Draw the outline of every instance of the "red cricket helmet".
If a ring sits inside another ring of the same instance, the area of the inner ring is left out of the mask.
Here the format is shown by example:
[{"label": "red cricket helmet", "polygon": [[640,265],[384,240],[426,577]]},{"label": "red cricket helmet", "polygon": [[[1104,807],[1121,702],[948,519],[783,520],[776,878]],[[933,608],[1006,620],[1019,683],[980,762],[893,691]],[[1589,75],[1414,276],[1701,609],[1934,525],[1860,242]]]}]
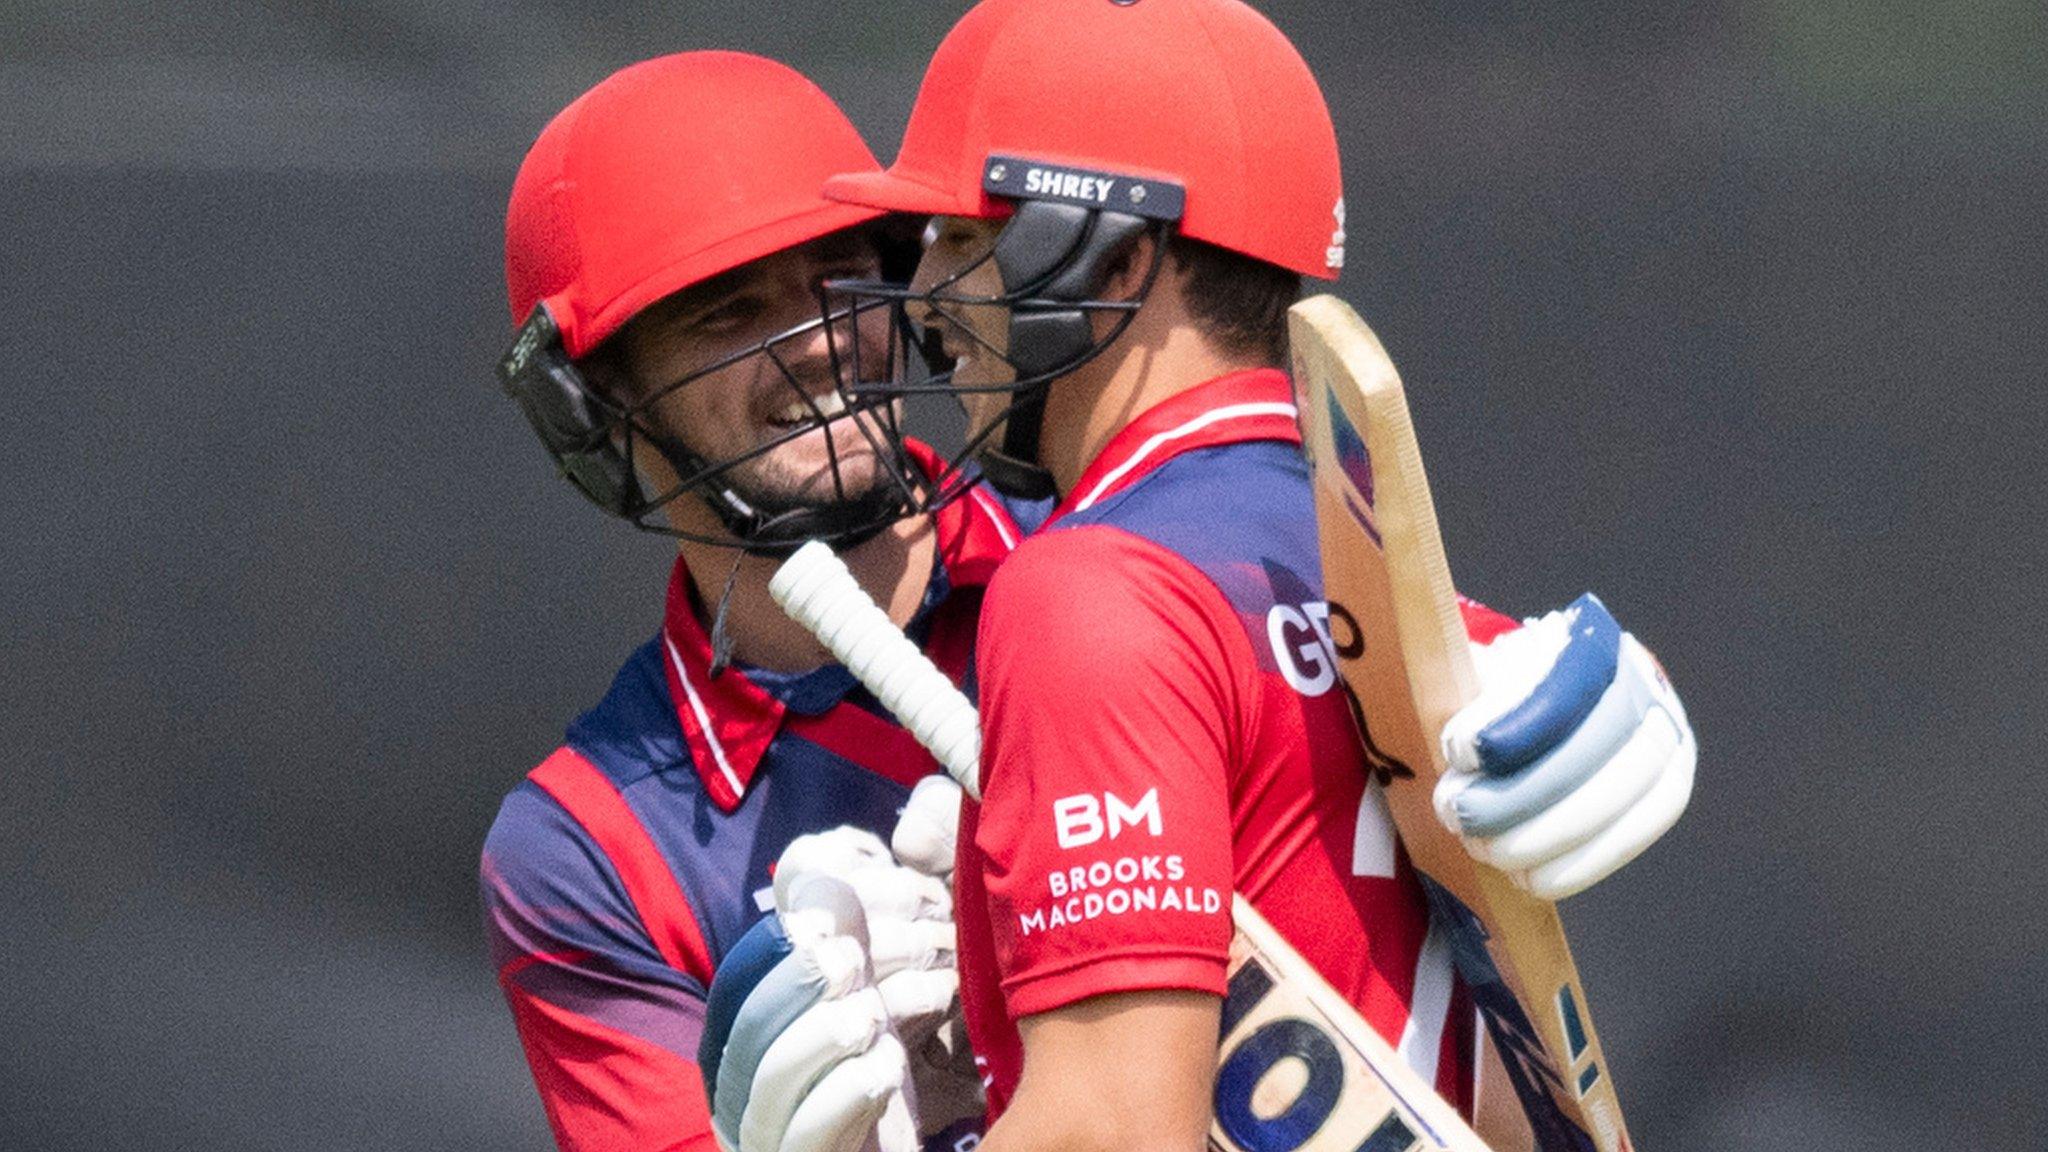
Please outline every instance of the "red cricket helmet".
[{"label": "red cricket helmet", "polygon": [[818,189],[833,173],[879,171],[880,166],[852,124],[826,93],[793,69],[763,57],[728,51],[697,51],[659,57],[619,70],[570,104],[545,127],[523,161],[513,187],[506,219],[506,275],[513,323],[525,322],[537,304],[547,305],[569,357],[584,356],[644,307],[678,290],[766,255],[878,217],[878,210],[825,200]]},{"label": "red cricket helmet", "polygon": [[1078,169],[1168,180],[1186,190],[1179,233],[1312,277],[1335,280],[1343,260],[1342,191],[1336,134],[1319,87],[1299,53],[1276,27],[1240,0],[984,0],[965,15],[942,42],[926,73],[897,160],[884,174],[856,166],[826,183],[825,195],[849,203],[910,213],[986,217],[1007,215],[1009,202],[984,190],[993,157],[1019,158]]},{"label": "red cricket helmet", "polygon": [[[506,219],[506,279],[516,333],[496,372],[564,476],[599,507],[644,529],[761,551],[783,550],[809,538],[860,540],[905,513],[917,479],[901,455],[888,468],[891,481],[859,493],[846,490],[834,456],[831,497],[797,497],[750,487],[740,471],[746,463],[813,429],[841,425],[836,436],[858,435],[847,422],[886,401],[824,404],[790,367],[788,351],[842,327],[855,331],[858,308],[831,310],[821,299],[819,316],[628,402],[593,389],[577,362],[652,303],[724,272],[883,216],[882,211],[827,200],[819,190],[828,175],[849,170],[879,171],[879,165],[848,119],[824,92],[794,70],[768,59],[736,52],[700,51],[661,57],[621,69],[575,100],[543,129],[515,178]],[[742,358],[765,356],[811,419],[793,428],[777,428],[758,443],[703,449],[649,417],[663,398]],[[664,522],[662,510],[686,493],[698,496],[724,524],[724,533],[694,533]],[[632,443],[643,440],[667,458],[678,479],[663,491],[652,491],[632,463]],[[857,364],[861,340],[849,337],[850,350]]]}]

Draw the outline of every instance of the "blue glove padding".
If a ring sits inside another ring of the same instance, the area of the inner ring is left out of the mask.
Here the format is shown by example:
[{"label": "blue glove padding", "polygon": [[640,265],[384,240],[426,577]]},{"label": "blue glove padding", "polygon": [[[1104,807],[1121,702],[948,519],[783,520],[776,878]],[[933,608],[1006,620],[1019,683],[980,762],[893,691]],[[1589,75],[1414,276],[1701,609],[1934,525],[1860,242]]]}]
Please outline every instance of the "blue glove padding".
[{"label": "blue glove padding", "polygon": [[1581,786],[1608,762],[1639,726],[1651,703],[1646,686],[1636,677],[1617,677],[1621,630],[1601,603],[1588,593],[1566,610],[1570,636],[1546,675],[1522,701],[1480,729],[1473,741],[1482,777],[1460,792],[1455,803],[1461,833],[1478,837],[1493,836],[1554,805]]},{"label": "blue glove padding", "polygon": [[792,945],[777,916],[771,915],[763,917],[740,939],[719,964],[707,1000],[704,1028],[700,1039],[698,1059],[708,1097],[715,1097],[726,1046],[740,1009],[761,981],[792,952]]},{"label": "blue glove padding", "polygon": [[[699,1053],[717,1136],[728,1152],[854,1152],[869,1134],[883,1135],[883,1149],[914,1147],[915,1130],[902,1094],[908,1071],[903,1048],[890,1031],[888,1014],[868,959],[867,929],[860,899],[844,881],[814,875],[793,886],[787,905],[743,936],[714,976]],[[887,1111],[894,1119],[881,1134],[875,1126]]]},{"label": "blue glove padding", "polygon": [[1480,771],[1497,776],[1508,774],[1559,745],[1585,721],[1615,678],[1622,629],[1594,594],[1587,592],[1566,609],[1571,618],[1569,639],[1546,676],[1525,699],[1479,730],[1475,741]]},{"label": "blue glove padding", "polygon": [[1676,694],[1653,657],[1590,595],[1473,651],[1482,686],[1480,697],[1450,718],[1441,737],[1448,768],[1434,795],[1438,815],[1477,859],[1503,869],[1531,892],[1553,899],[1581,890],[1623,865],[1674,824],[1690,796],[1697,749]]}]

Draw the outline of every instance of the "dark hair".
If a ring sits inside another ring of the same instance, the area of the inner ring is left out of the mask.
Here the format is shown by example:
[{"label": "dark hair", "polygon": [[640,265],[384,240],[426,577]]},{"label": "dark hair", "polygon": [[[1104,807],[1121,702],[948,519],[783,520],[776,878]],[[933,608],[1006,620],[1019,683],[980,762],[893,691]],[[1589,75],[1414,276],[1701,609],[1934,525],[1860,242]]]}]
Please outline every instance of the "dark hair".
[{"label": "dark hair", "polygon": [[1189,312],[1204,334],[1225,352],[1258,360],[1262,364],[1283,368],[1288,366],[1287,309],[1299,299],[1303,280],[1298,273],[1208,243],[1176,235],[1168,243],[1168,253],[1185,276],[1184,295]]}]

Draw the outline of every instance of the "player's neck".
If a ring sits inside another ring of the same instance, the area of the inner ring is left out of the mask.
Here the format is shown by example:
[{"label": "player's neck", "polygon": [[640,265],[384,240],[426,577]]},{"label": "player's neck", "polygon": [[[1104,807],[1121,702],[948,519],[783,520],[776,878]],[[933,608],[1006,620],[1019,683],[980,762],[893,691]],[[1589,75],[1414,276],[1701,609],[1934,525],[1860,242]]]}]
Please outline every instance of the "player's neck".
[{"label": "player's neck", "polygon": [[[828,654],[807,631],[775,605],[766,587],[782,559],[736,552],[684,539],[677,542],[695,591],[702,626],[709,631],[729,577],[733,586],[726,609],[725,627],[735,660],[758,668],[788,672],[806,671],[831,661]],[[923,599],[933,566],[936,534],[928,517],[900,521],[871,539],[841,554],[854,576],[899,627],[908,623]]]},{"label": "player's neck", "polygon": [[1103,354],[1055,383],[1048,396],[1039,454],[1063,494],[1072,491],[1082,475],[1114,437],[1146,411],[1175,396],[1223,375],[1266,365],[1221,350],[1192,323],[1175,285],[1164,279],[1117,341]]}]

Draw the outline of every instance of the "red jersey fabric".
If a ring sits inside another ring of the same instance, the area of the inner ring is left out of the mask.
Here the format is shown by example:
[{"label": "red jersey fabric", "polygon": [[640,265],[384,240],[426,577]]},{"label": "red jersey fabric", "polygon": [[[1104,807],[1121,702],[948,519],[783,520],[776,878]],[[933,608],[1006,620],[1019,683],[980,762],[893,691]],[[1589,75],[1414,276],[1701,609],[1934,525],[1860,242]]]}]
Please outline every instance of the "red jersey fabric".
[{"label": "red jersey fabric", "polygon": [[[771,866],[795,836],[852,823],[887,837],[912,783],[938,766],[843,669],[835,664],[800,674],[775,674],[734,666],[711,675],[712,648],[693,603],[688,573],[677,559],[661,631],[628,660],[604,701],[570,726],[564,744],[507,796],[484,846],[479,873],[491,955],[556,1140],[564,1152],[718,1152],[696,1057],[707,991],[717,964],[766,909]],[[1006,507],[978,488],[938,513],[939,557],[911,632],[939,665],[957,678],[968,670],[981,588],[1021,533]]]},{"label": "red jersey fabric", "polygon": [[[1431,932],[1425,898],[1365,764],[1336,675],[1309,489],[1287,377],[1261,370],[1213,380],[1149,410],[1112,440],[1040,533],[1024,542],[993,580],[985,599],[976,659],[984,714],[983,801],[965,810],[956,878],[963,998],[995,1115],[1010,1101],[1023,1065],[1015,1021],[1096,995],[1144,989],[1187,989],[1224,994],[1232,891],[1244,894],[1367,1019],[1454,1102],[1469,1101],[1473,1017],[1453,976],[1448,946]],[[1477,630],[1498,630],[1503,618],[1472,605],[1467,615]]]}]

